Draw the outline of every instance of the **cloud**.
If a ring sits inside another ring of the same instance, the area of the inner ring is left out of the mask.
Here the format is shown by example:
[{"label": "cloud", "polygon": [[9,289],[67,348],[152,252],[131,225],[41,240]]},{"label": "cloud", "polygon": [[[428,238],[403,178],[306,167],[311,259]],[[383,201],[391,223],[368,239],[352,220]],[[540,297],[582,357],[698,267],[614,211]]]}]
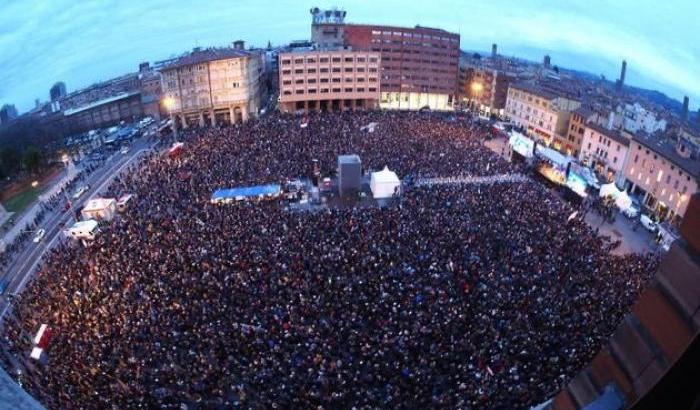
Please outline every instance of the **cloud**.
[{"label": "cloud", "polygon": [[[0,103],[15,102],[22,111],[30,108],[35,97],[47,100],[49,87],[58,80],[65,81],[71,90],[135,70],[139,62],[163,59],[183,52],[195,46],[223,45],[240,38],[251,44],[264,45],[269,40],[276,44],[310,36],[310,17],[308,11],[312,6],[332,7],[337,1],[319,0],[304,4],[290,0],[268,1],[250,1],[210,0],[202,4],[182,1],[90,0],[44,0],[36,1],[6,0],[0,18]],[[494,41],[502,52],[515,55],[532,50],[547,50],[554,60],[568,56],[564,65],[579,69],[604,69],[609,78],[616,77],[621,59],[627,59],[630,67],[630,81],[642,86],[661,85],[663,91],[677,98],[688,93],[694,106],[700,101],[700,44],[690,32],[700,11],[700,6],[693,0],[677,0],[660,4],[645,0],[618,0],[611,2],[599,0],[556,2],[541,0],[463,1],[434,0],[427,2],[349,0],[344,3],[349,21],[401,25],[423,24],[460,32],[463,48],[487,50]]]}]

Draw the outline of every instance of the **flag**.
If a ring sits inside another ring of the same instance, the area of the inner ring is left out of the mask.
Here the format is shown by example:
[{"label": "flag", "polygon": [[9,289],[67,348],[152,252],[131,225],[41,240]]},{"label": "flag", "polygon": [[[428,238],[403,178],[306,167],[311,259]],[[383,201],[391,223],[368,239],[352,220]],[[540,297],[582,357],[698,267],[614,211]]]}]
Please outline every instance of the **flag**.
[{"label": "flag", "polygon": [[575,211],[568,217],[567,222],[567,223],[569,222],[577,216],[578,212],[579,211]]}]

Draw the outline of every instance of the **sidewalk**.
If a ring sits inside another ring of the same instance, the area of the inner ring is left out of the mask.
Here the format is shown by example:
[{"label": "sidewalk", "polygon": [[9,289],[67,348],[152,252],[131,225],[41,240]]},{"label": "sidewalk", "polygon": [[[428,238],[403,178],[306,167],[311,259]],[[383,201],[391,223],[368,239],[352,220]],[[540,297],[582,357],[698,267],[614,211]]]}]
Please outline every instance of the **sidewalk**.
[{"label": "sidewalk", "polygon": [[594,229],[599,228],[599,235],[610,237],[612,241],[620,240],[621,244],[611,252],[616,255],[622,255],[632,253],[642,253],[655,252],[657,248],[654,241],[654,235],[650,233],[640,225],[637,226],[636,231],[633,228],[633,222],[621,214],[616,215],[615,222],[611,224],[604,222],[602,217],[597,212],[590,210],[585,217],[585,221]]}]

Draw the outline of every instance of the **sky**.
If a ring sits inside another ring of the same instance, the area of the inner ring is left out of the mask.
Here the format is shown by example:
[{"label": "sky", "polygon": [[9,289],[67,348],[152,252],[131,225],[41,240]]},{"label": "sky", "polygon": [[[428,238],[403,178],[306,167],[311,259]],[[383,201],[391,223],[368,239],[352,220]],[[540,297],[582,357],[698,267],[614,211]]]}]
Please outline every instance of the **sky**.
[{"label": "sky", "polygon": [[419,24],[461,33],[461,49],[490,51],[491,43],[497,43],[500,54],[540,61],[545,53],[551,56],[552,64],[604,75],[609,79],[618,78],[622,59],[628,61],[627,84],[657,89],[678,100],[688,94],[692,111],[700,108],[700,43],[697,30],[700,2],[696,0],[594,0],[572,1],[535,0],[476,0],[462,1],[348,0],[342,3],[327,1],[208,0],[204,2],[165,0],[0,0],[0,105],[13,102],[21,113],[33,107],[35,98],[46,101],[50,87],[57,81],[65,81],[69,92],[137,69],[139,62],[160,60],[183,53],[195,47],[224,46],[240,38],[248,45],[265,46],[269,40],[273,45],[310,37],[310,7],[340,7],[347,11],[346,22],[412,26]]}]

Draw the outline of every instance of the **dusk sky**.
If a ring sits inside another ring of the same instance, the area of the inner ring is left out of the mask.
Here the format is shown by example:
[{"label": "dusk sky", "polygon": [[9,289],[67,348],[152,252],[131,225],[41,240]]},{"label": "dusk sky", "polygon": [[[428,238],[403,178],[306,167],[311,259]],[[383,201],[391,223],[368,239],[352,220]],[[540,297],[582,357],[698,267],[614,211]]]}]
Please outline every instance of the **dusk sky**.
[{"label": "dusk sky", "polygon": [[20,112],[33,108],[34,99],[48,100],[48,89],[58,80],[66,82],[69,92],[96,82],[137,70],[138,62],[159,60],[182,53],[196,46],[222,46],[241,38],[251,45],[279,44],[310,37],[310,8],[339,6],[347,11],[347,22],[412,26],[416,24],[441,28],[461,33],[461,49],[489,51],[491,43],[497,43],[500,53],[540,61],[544,53],[551,54],[553,64],[617,78],[622,59],[628,62],[627,84],[657,89],[678,100],[685,94],[690,96],[692,110],[700,107],[700,43],[697,30],[700,3],[696,0],[671,0],[664,2],[637,0],[555,2],[550,0],[460,1],[437,0],[409,2],[396,0],[328,2],[213,0],[204,2],[152,0],[89,1],[61,0],[0,0],[0,104],[15,103]]}]

